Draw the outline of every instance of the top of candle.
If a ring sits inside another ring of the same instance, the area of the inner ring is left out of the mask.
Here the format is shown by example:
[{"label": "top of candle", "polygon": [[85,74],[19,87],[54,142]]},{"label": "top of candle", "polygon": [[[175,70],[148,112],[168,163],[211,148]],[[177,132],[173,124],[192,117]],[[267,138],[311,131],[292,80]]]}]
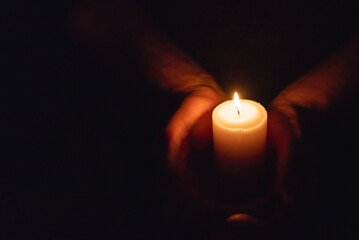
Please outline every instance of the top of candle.
[{"label": "top of candle", "polygon": [[241,107],[239,116],[234,105],[234,100],[229,100],[217,106],[213,112],[213,117],[218,124],[222,125],[222,127],[227,128],[234,130],[243,130],[241,131],[249,130],[255,128],[263,123],[267,119],[267,115],[266,111],[262,105],[254,101],[248,100],[239,100]]}]

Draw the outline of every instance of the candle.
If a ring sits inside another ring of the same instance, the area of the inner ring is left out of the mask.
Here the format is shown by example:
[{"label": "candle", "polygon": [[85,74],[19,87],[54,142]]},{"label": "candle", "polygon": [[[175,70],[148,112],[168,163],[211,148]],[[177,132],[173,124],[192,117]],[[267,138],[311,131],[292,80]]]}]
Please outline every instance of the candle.
[{"label": "candle", "polygon": [[267,122],[267,113],[264,107],[260,104],[254,101],[248,100],[240,100],[236,92],[233,100],[226,101],[220,104],[214,109],[212,114],[213,136],[213,140],[215,159],[215,165],[218,178],[225,188],[229,189],[236,192],[244,192],[250,190],[258,184],[264,167],[264,158],[266,146]]}]

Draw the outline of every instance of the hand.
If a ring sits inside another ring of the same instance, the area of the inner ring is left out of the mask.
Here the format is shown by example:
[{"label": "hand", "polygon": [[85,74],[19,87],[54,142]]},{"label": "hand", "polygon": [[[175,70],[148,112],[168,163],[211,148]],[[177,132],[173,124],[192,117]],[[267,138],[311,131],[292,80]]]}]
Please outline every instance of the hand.
[{"label": "hand", "polygon": [[285,218],[291,214],[299,215],[299,212],[293,213],[294,209],[298,209],[298,204],[295,193],[292,188],[290,179],[294,176],[292,169],[296,164],[295,153],[297,145],[301,135],[296,109],[286,102],[275,100],[271,105],[268,112],[268,156],[270,163],[275,171],[275,179],[267,196],[265,196],[268,208],[267,214],[261,216],[257,216],[253,214],[238,213],[231,216],[227,219],[227,225],[231,233],[236,236],[246,239],[250,237],[250,239],[278,239],[286,237],[293,229],[294,223]]},{"label": "hand", "polygon": [[176,217],[180,215],[188,220],[191,220],[201,224],[208,222],[224,223],[226,218],[232,214],[239,211],[250,213],[257,212],[266,207],[262,197],[254,199],[250,201],[235,201],[221,191],[221,188],[217,186],[213,169],[212,128],[212,110],[219,104],[226,100],[224,93],[205,87],[201,87],[192,92],[187,96],[178,110],[174,115],[167,127],[168,147],[168,162],[172,174],[171,176],[174,184],[171,186],[172,198],[166,204],[172,204],[167,211],[175,210]]},{"label": "hand", "polygon": [[[261,195],[248,199],[232,199],[222,194],[218,189],[214,178],[215,174],[212,168],[213,155],[212,148],[212,135],[211,114],[214,107],[225,100],[223,94],[204,88],[193,92],[186,98],[171,120],[167,128],[168,146],[168,159],[174,182],[173,190],[175,205],[169,206],[178,210],[175,214],[202,225],[216,225],[222,223],[227,219],[227,225],[230,231],[243,237],[247,234],[264,238],[270,236],[276,237],[284,233],[282,228],[284,224],[284,217],[295,202],[295,197],[291,194],[288,179],[291,173],[290,167],[293,162],[293,155],[295,146],[300,137],[300,130],[295,109],[291,105],[273,101],[268,113],[268,146],[271,164],[275,172],[275,179],[271,185],[269,191],[264,190]],[[284,229],[289,230],[287,224]]]},{"label": "hand", "polygon": [[[208,188],[213,187],[213,172],[211,171],[212,155],[212,111],[217,105],[226,100],[225,96],[223,92],[206,87],[200,87],[191,92],[184,100],[179,108],[170,121],[167,127],[168,153],[168,163],[171,174],[172,184],[169,191],[173,193],[173,197],[166,202],[171,205],[168,210],[174,214],[186,215],[186,212],[190,212],[188,218],[193,219],[200,216],[201,209],[208,209],[204,206],[203,199],[208,200],[207,205],[210,204],[209,196],[203,196],[209,193]],[[193,208],[198,213],[194,213]]]},{"label": "hand", "polygon": [[177,171],[186,169],[187,159],[191,150],[201,150],[206,148],[211,144],[212,138],[212,111],[217,105],[226,100],[223,93],[207,87],[199,87],[191,92],[184,100],[181,105],[172,118],[166,129],[168,144],[168,157],[169,165],[172,170]]}]

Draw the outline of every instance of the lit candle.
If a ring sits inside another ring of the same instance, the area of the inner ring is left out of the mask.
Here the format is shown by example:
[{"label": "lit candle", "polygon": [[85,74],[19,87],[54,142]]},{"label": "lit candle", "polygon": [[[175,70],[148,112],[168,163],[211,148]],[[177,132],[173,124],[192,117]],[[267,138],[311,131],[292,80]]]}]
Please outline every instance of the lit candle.
[{"label": "lit candle", "polygon": [[213,140],[216,170],[220,181],[226,188],[238,192],[248,191],[258,184],[264,167],[264,158],[266,146],[267,122],[267,113],[264,107],[259,103],[249,100],[240,100],[236,92],[233,100],[225,101],[219,105],[214,109],[212,114],[213,128]]}]

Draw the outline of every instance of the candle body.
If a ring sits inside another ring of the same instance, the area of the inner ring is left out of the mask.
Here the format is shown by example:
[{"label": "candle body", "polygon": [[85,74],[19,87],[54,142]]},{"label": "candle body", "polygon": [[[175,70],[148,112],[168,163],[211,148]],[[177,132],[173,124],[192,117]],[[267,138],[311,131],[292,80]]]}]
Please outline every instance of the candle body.
[{"label": "candle body", "polygon": [[212,113],[213,131],[213,141],[215,158],[215,162],[217,174],[220,181],[225,187],[233,191],[240,192],[247,191],[257,185],[262,175],[264,164],[264,159],[266,147],[267,125],[267,113],[264,107],[258,103],[250,100],[241,100],[242,109],[239,115],[233,104],[233,100],[222,103],[217,106]]}]

